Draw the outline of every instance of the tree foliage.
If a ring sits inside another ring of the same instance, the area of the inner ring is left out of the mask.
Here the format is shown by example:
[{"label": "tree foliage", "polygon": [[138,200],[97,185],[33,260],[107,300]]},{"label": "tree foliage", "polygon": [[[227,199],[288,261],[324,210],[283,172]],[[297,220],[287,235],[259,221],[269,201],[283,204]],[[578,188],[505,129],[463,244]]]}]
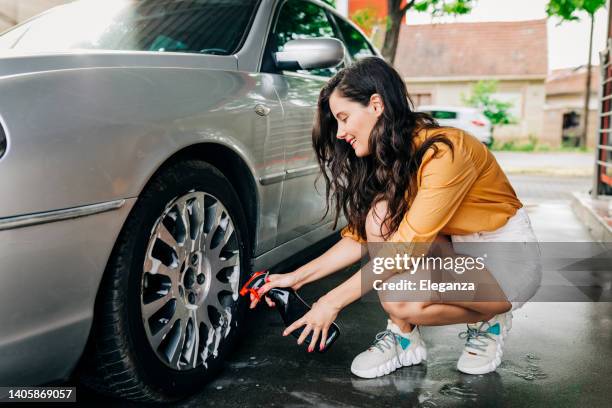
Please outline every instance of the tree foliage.
[{"label": "tree foliage", "polygon": [[466,98],[464,96],[464,103],[472,107],[482,109],[484,114],[491,122],[493,126],[516,123],[516,119],[512,117],[509,111],[514,105],[510,102],[505,102],[493,98],[493,94],[497,91],[498,82],[494,80],[483,81],[478,82],[473,85],[471,95]]},{"label": "tree foliage", "polygon": [[363,30],[366,35],[371,36],[374,26],[379,25],[382,21],[382,19],[378,17],[376,9],[370,7],[366,7],[355,11],[350,18]]},{"label": "tree foliage", "polygon": [[570,21],[579,20],[581,12],[585,12],[590,15],[594,15],[598,10],[606,4],[606,0],[549,0],[546,10],[548,15],[551,17],[559,17],[563,21]]},{"label": "tree foliage", "polygon": [[467,14],[471,11],[474,1],[472,0],[423,0],[412,2],[416,11],[429,13],[434,16]]}]

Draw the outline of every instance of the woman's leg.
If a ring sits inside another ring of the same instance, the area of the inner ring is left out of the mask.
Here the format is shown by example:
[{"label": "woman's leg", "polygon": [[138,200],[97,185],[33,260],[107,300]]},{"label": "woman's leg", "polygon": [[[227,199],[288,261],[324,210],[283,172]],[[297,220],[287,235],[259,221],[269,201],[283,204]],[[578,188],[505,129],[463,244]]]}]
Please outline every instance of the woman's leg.
[{"label": "woman's leg", "polygon": [[381,302],[383,308],[389,315],[391,320],[405,332],[410,331],[409,324],[431,326],[461,323],[475,323],[481,321],[486,321],[501,313],[510,310],[511,306],[508,302],[452,302],[447,303],[427,302],[391,302]]},{"label": "woman's leg", "polygon": [[[381,300],[381,304],[393,322],[404,332],[410,332],[413,325],[441,325],[461,323],[472,323],[489,320],[496,315],[510,310],[511,304],[507,301],[485,302],[448,301],[432,302],[412,302],[392,301],[386,302]],[[366,230],[368,242],[385,242],[383,236],[388,230],[386,225],[381,225],[387,210],[387,203],[383,200],[371,209],[366,220]],[[441,243],[448,242],[447,237],[437,237],[436,241]]]},{"label": "woman's leg", "polygon": [[485,314],[474,311],[462,306],[458,306],[440,303],[414,302],[382,302],[383,309],[387,312],[393,322],[399,325],[396,321],[402,321],[414,325],[434,326],[461,323],[472,323],[489,319],[494,315]]}]

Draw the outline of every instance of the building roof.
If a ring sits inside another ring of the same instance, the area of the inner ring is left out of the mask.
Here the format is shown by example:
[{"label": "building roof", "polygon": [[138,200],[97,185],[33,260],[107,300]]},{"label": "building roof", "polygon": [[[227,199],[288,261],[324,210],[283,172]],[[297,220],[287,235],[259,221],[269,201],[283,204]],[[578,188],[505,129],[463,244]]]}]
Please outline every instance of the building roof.
[{"label": "building roof", "polygon": [[402,75],[409,78],[432,77],[545,77],[547,73],[547,27],[545,19],[528,21],[508,22],[456,23],[415,25],[402,25],[399,38],[395,61],[395,65]]},{"label": "building roof", "polygon": [[[554,70],[551,72],[546,81],[546,95],[552,95],[584,94],[586,86],[586,76],[587,70],[585,65],[574,68],[570,68]],[[593,66],[591,71],[592,75],[591,80],[591,92],[595,93],[598,91],[600,75],[598,66]]]}]

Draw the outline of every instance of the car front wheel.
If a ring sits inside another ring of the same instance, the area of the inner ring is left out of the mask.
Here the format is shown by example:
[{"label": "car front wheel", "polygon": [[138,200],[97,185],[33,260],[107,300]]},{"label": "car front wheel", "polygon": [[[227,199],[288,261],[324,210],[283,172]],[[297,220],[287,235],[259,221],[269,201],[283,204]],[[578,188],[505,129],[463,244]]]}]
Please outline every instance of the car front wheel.
[{"label": "car front wheel", "polygon": [[151,181],[135,205],[118,239],[103,279],[96,303],[94,321],[83,372],[84,383],[101,392],[140,401],[173,401],[196,391],[214,376],[234,342],[246,308],[246,301],[239,297],[239,288],[248,276],[249,241],[246,235],[246,221],[237,195],[226,178],[214,167],[199,161],[183,161],[166,168]]}]

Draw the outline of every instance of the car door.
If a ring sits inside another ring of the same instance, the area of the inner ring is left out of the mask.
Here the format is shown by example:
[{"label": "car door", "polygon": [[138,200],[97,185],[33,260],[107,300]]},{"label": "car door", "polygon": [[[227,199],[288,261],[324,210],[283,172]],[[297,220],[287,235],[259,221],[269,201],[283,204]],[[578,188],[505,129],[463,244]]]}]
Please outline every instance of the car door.
[{"label": "car door", "polygon": [[[325,185],[320,177],[315,189],[315,182],[320,172],[313,149],[311,134],[319,92],[326,82],[339,68],[278,72],[277,90],[284,112],[284,122],[270,130],[272,135],[281,134],[284,142],[286,171],[278,222],[277,245],[300,236],[331,220],[331,214],[323,221],[325,206]],[[290,40],[304,38],[337,37],[325,9],[311,2],[299,0],[289,0],[279,5],[267,48],[270,53],[282,50],[285,43]]]}]

